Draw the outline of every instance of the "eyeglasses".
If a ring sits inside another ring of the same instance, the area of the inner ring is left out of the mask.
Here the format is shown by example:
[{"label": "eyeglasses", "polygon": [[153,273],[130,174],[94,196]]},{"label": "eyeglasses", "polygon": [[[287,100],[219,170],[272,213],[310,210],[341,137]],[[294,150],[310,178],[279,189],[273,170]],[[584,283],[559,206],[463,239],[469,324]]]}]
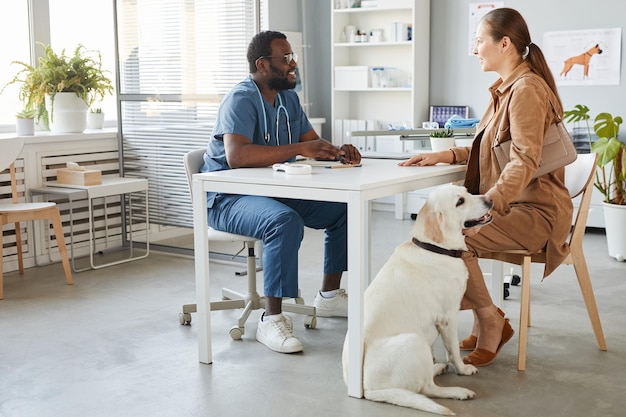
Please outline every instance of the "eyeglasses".
[{"label": "eyeglasses", "polygon": [[271,56],[263,56],[259,57],[259,59],[264,58],[270,58],[274,59],[283,58],[288,63],[286,64],[291,64],[292,61],[296,63],[298,62],[298,57],[297,53],[293,52],[286,54],[283,57],[279,56],[275,57],[270,55]]}]

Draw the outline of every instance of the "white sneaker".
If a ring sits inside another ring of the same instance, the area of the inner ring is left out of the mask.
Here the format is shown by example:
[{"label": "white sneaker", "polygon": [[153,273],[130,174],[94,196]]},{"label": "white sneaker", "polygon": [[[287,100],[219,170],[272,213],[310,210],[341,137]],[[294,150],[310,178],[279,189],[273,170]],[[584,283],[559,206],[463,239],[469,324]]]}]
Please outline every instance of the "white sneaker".
[{"label": "white sneaker", "polygon": [[345,289],[339,289],[337,294],[331,298],[324,298],[318,290],[318,292],[314,301],[314,306],[316,309],[316,316],[321,317],[347,317],[348,305],[348,295]]},{"label": "white sneaker", "polygon": [[267,320],[263,320],[265,313],[263,314],[257,328],[256,337],[257,341],[263,344],[272,350],[282,353],[293,353],[303,351],[303,346],[299,339],[293,333],[293,326],[291,317],[281,314],[268,316]]}]

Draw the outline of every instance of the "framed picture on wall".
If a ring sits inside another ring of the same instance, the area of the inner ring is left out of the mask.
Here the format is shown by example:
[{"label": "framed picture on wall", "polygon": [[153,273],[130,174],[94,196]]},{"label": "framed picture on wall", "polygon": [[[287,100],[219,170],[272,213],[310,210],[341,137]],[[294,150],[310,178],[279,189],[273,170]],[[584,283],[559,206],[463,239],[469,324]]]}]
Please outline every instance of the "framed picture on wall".
[{"label": "framed picture on wall", "polygon": [[437,122],[442,129],[447,120],[449,120],[452,116],[456,115],[462,118],[469,118],[469,106],[447,105],[434,105],[430,107],[430,112],[429,121],[433,122]]}]

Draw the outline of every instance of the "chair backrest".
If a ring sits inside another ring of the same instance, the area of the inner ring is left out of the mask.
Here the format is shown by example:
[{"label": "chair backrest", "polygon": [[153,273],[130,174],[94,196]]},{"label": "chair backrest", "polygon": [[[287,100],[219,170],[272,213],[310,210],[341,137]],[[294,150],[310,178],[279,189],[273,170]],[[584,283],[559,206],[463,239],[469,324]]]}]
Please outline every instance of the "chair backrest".
[{"label": "chair backrest", "polygon": [[2,171],[9,167],[10,173],[10,180],[12,199],[12,203],[18,203],[17,183],[14,162],[18,157],[23,149],[24,141],[24,137],[15,137],[17,138],[0,139],[0,148],[2,151],[0,154],[0,171]]},{"label": "chair backrest", "polygon": [[569,192],[571,198],[574,198],[583,192],[585,188],[592,179],[595,171],[597,156],[594,152],[589,154],[579,154],[574,162],[565,167],[565,184]]},{"label": "chair backrest", "polygon": [[191,198],[193,199],[193,194],[191,189],[192,179],[192,175],[199,172],[204,163],[204,155],[206,151],[206,148],[201,148],[186,153],[183,158],[184,166],[186,172],[189,190]]},{"label": "chair backrest", "polygon": [[593,189],[593,183],[596,167],[597,153],[591,153],[589,154],[579,154],[576,160],[572,164],[565,166],[565,184],[569,191],[571,199],[581,195],[579,207],[570,236],[570,247],[574,244],[582,246],[582,240],[584,236],[591,200]]},{"label": "chair backrest", "polygon": [[0,139],[0,149],[3,149],[0,153],[0,171],[2,171],[9,167],[13,162],[17,159],[21,152],[24,144],[24,137],[16,137],[14,138]]}]

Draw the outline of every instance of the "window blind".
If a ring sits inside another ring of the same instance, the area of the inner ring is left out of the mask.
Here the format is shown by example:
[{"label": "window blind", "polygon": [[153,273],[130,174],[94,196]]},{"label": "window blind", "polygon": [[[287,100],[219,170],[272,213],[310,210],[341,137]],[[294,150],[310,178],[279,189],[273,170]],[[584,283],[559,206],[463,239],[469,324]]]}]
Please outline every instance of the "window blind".
[{"label": "window blind", "polygon": [[117,45],[119,58],[121,150],[121,162],[124,175],[147,178],[149,182],[150,216],[151,224],[191,227],[193,223],[190,197],[182,160],[184,152],[207,145],[221,98],[238,82],[245,78],[249,71],[246,55],[248,43],[257,31],[258,23],[257,0],[250,0],[116,0]]}]

